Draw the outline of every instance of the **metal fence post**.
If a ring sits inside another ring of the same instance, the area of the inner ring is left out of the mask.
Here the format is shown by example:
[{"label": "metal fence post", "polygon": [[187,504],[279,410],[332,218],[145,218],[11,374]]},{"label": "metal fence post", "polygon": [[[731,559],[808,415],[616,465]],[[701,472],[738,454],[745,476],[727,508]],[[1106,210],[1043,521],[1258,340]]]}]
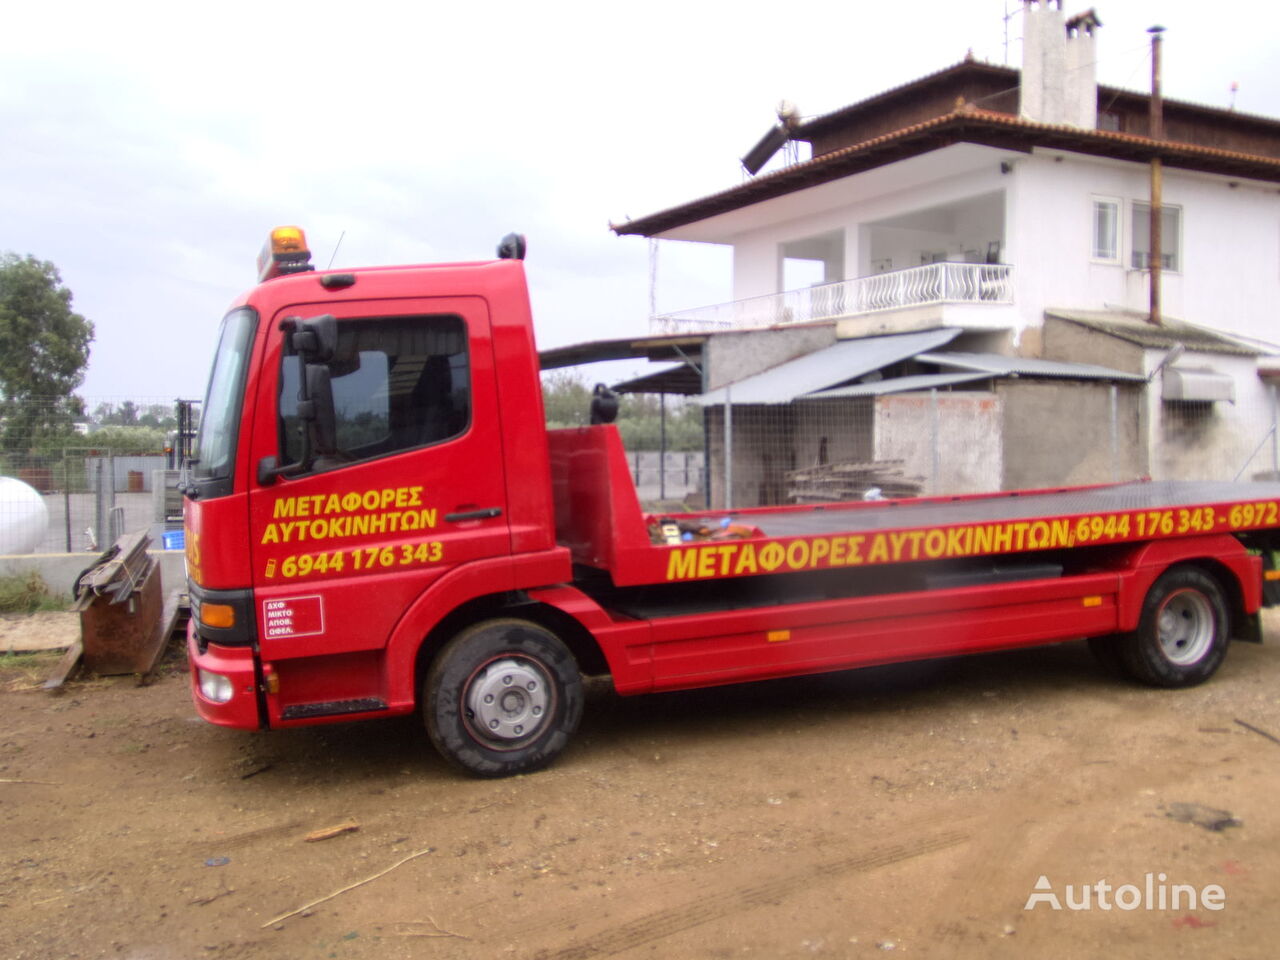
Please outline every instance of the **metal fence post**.
[{"label": "metal fence post", "polygon": [[937,389],[933,387],[930,391],[931,407],[931,481],[930,485],[931,493],[937,495],[940,491],[940,415]]},{"label": "metal fence post", "polygon": [[660,407],[660,452],[659,475],[659,500],[666,500],[666,458],[667,450],[665,393],[659,393]]},{"label": "metal fence post", "polygon": [[729,510],[733,508],[732,478],[733,474],[733,427],[731,386],[725,386],[725,407],[724,426],[725,440],[724,444],[725,452],[725,468],[724,473],[725,481],[725,502],[724,509]]},{"label": "metal fence post", "polygon": [[1280,479],[1280,404],[1278,404],[1277,385],[1273,382],[1270,387],[1272,406],[1272,423],[1271,427],[1272,445],[1272,479]]},{"label": "metal fence post", "polygon": [[1109,390],[1110,420],[1110,436],[1111,452],[1112,482],[1118,482],[1120,478],[1119,469],[1118,409],[1118,388],[1116,384],[1112,383]]}]

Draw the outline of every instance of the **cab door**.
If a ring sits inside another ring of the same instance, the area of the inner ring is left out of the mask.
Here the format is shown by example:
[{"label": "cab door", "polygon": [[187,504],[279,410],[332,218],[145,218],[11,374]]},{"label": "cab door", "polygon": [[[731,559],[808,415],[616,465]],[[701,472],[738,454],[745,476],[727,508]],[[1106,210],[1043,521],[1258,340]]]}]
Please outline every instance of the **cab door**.
[{"label": "cab door", "polygon": [[[478,298],[460,297],[296,305],[274,316],[253,418],[250,536],[261,655],[264,661],[276,661],[284,704],[342,704],[376,704],[380,658],[366,653],[383,648],[395,623],[421,591],[462,563],[510,554],[493,351],[486,302]],[[330,450],[308,457],[307,426],[299,411],[300,365],[281,321],[327,313],[336,316],[336,348],[326,365],[336,426]],[[302,658],[327,657],[310,673]],[[346,661],[333,661],[333,654],[351,654]]]}]

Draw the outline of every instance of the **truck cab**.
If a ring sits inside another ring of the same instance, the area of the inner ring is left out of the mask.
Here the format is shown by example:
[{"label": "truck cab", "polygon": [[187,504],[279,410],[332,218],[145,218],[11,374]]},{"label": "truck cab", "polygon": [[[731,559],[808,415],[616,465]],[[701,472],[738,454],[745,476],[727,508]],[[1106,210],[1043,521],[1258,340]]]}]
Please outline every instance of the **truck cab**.
[{"label": "truck cab", "polygon": [[569,554],[554,543],[547,445],[523,265],[517,258],[492,261],[342,272],[299,271],[272,276],[234,304],[223,320],[186,492],[185,519],[197,709],[210,722],[239,727],[269,727],[406,712],[415,706],[414,658],[407,665],[391,655],[398,630],[409,627],[419,641],[432,627],[416,609],[428,597],[448,598],[425,607],[441,610],[518,590],[530,570],[539,584],[569,579]]}]

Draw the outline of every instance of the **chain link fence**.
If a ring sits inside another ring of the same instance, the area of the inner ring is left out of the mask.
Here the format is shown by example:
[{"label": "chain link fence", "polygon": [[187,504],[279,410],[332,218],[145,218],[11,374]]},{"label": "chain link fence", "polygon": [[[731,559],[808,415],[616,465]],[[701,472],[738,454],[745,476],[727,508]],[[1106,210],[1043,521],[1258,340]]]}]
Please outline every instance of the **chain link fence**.
[{"label": "chain link fence", "polygon": [[[1158,480],[1239,481],[1280,479],[1280,411],[1275,388],[1260,382],[1256,391],[1213,402],[1173,402],[1162,399],[1158,384],[1012,379],[991,381],[984,389],[945,389],[879,394],[874,383],[827,393],[837,395],[770,405],[722,403],[702,408],[703,439],[701,455],[682,454],[626,446],[641,501],[647,508],[727,509],[851,500],[963,494],[1121,482],[1146,477]],[[658,462],[667,462],[665,496],[657,492]]]},{"label": "chain link fence", "polygon": [[[619,420],[633,481],[644,509],[686,512],[833,501],[975,493],[1113,482],[1141,478],[1213,481],[1280,480],[1280,404],[1275,386],[1264,383],[1227,401],[1165,402],[1154,385],[1050,382],[1026,379],[994,381],[985,389],[953,389],[877,394],[873,383],[849,389],[842,395],[771,405],[725,403],[703,407],[690,400],[646,396]],[[159,546],[181,526],[181,499],[175,487],[197,423],[195,405],[185,400],[95,398],[84,401],[84,416],[52,430],[0,431],[0,477],[22,481],[21,487],[0,479],[0,554],[98,551],[126,532],[148,531]],[[40,423],[39,415],[23,417],[23,424]]]},{"label": "chain link fence", "polygon": [[68,411],[66,402],[53,399],[23,403],[23,416],[0,423],[0,516],[0,554],[90,552],[103,550],[122,534],[147,530],[158,546],[165,545],[165,535],[181,529],[181,500],[176,488],[183,463],[188,456],[196,425],[196,403],[154,398],[90,398],[80,403],[80,413]]}]

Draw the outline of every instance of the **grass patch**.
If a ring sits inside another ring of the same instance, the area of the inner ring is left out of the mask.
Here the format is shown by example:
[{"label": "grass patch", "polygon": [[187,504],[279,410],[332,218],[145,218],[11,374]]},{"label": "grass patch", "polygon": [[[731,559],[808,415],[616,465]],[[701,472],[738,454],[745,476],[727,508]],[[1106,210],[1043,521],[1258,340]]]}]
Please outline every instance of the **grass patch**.
[{"label": "grass patch", "polygon": [[14,575],[0,577],[0,614],[28,614],[43,611],[65,611],[70,603],[65,595],[53,593],[38,572],[33,571],[26,575]]},{"label": "grass patch", "polygon": [[63,656],[62,651],[42,651],[26,653],[0,653],[0,691],[11,692],[38,689],[43,685],[43,681],[55,668]]}]

